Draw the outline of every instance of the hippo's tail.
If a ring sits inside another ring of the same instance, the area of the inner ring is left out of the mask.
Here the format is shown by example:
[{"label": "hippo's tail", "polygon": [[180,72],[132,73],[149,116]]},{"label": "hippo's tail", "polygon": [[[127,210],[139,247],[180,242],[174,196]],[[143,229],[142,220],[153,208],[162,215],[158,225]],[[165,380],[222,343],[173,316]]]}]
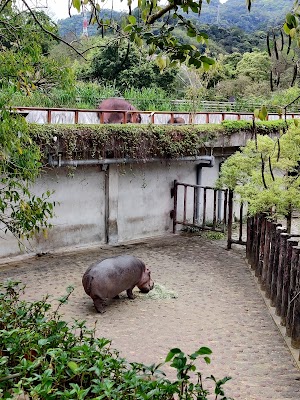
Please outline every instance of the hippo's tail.
[{"label": "hippo's tail", "polygon": [[93,278],[89,272],[88,270],[83,276],[82,281],[83,286],[86,293],[86,294],[90,296],[91,292],[91,286]]}]

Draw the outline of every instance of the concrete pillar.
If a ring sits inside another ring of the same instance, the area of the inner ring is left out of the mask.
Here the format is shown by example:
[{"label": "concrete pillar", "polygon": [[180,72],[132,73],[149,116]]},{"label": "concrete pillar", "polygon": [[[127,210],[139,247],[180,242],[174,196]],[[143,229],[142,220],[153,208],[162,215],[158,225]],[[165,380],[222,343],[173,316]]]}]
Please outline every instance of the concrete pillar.
[{"label": "concrete pillar", "polygon": [[106,196],[105,195],[106,203],[106,219],[106,240],[108,244],[114,244],[118,243],[118,209],[119,187],[119,173],[117,164],[112,164],[107,167],[106,174],[106,182],[105,186]]}]

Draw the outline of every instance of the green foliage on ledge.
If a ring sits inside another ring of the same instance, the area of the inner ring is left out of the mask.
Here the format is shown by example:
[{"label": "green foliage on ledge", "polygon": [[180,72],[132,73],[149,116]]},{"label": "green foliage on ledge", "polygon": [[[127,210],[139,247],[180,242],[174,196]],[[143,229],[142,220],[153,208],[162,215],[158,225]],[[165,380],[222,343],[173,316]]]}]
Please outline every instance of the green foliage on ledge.
[{"label": "green foliage on ledge", "polygon": [[204,147],[205,142],[214,139],[222,128],[220,126],[188,125],[183,126],[127,124],[109,125],[43,125],[31,124],[29,128],[32,136],[35,141],[40,147],[45,157],[49,154],[55,155],[62,153],[64,158],[69,159],[79,159],[92,158],[96,159],[115,158],[119,159],[126,158],[140,159],[157,158],[175,158],[189,156],[197,156]]},{"label": "green foliage on ledge", "polygon": [[[287,128],[287,125],[290,125],[294,120],[289,120],[285,121],[283,118],[279,120],[259,121],[255,121],[255,126],[257,134],[267,134],[276,133]],[[222,123],[225,133],[230,134],[236,133],[242,131],[253,131],[253,120],[242,120],[236,121],[228,120],[224,120]]]},{"label": "green foliage on ledge", "polygon": [[[141,124],[93,125],[30,124],[29,128],[32,138],[39,145],[46,161],[49,154],[55,157],[60,153],[64,159],[105,159],[109,158],[116,159],[134,159],[145,160],[151,158],[161,158],[172,159],[203,154],[203,150],[208,143],[213,146],[221,135],[229,135],[247,130],[253,131],[252,121],[225,121],[221,124],[185,125],[145,125]],[[256,122],[257,133],[265,134],[278,132],[286,127],[285,121],[276,121]]]}]

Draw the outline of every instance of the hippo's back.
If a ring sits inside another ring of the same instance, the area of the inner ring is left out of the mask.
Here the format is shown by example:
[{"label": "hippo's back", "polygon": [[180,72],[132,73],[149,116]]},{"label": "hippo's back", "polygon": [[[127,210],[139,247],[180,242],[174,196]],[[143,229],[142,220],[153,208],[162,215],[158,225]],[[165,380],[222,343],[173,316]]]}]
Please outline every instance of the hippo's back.
[{"label": "hippo's back", "polygon": [[101,110],[135,110],[135,107],[129,103],[129,102],[124,99],[120,98],[110,98],[102,101],[98,107]]}]

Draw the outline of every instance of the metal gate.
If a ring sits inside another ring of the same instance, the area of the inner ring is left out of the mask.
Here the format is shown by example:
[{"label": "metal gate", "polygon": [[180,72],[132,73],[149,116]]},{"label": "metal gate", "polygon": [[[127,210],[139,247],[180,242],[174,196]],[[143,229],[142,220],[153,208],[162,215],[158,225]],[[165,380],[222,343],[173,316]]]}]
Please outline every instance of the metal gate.
[{"label": "metal gate", "polygon": [[243,221],[244,203],[239,203],[239,213],[237,231],[237,238],[233,239],[233,225],[234,215],[233,211],[234,201],[234,196],[233,192],[226,189],[222,189],[206,186],[196,185],[179,182],[175,179],[174,185],[171,191],[171,195],[174,200],[174,207],[171,216],[173,220],[173,233],[176,233],[176,227],[177,225],[204,230],[227,233],[227,248],[230,249],[232,244],[237,244],[246,245],[246,241],[242,239],[245,232],[243,229]]}]

